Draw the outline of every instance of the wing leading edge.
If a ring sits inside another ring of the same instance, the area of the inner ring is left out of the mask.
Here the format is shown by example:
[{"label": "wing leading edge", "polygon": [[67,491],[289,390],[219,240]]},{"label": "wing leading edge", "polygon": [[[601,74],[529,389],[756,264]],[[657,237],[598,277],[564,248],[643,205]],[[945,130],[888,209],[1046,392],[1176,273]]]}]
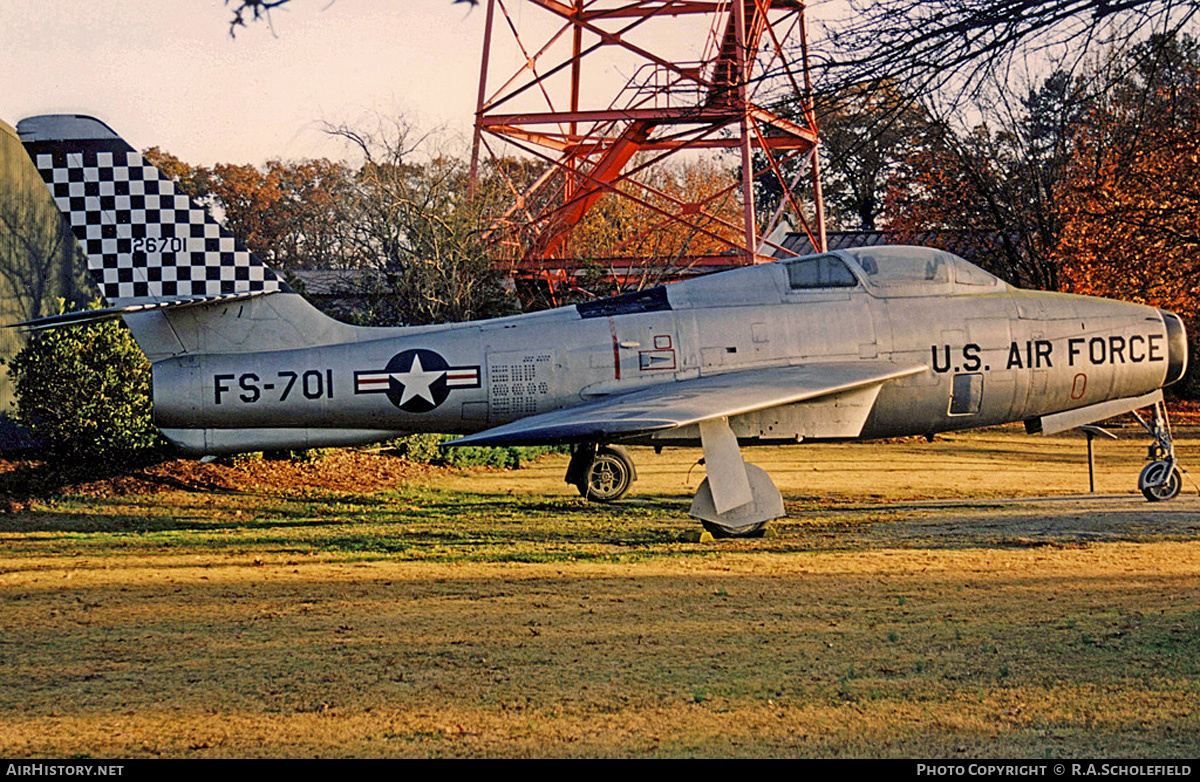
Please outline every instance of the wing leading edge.
[{"label": "wing leading edge", "polygon": [[521,419],[449,442],[447,446],[483,445],[496,446],[542,444],[549,442],[605,441],[659,432],[706,421],[824,397],[873,386],[925,371],[926,366],[860,361],[751,369],[658,385],[582,403]]}]

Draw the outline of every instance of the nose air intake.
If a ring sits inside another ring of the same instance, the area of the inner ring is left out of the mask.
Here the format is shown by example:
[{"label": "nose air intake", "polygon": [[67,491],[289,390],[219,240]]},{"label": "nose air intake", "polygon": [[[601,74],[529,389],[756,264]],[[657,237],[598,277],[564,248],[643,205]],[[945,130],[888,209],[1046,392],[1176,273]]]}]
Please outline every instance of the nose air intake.
[{"label": "nose air intake", "polygon": [[1188,358],[1188,346],[1186,331],[1180,318],[1173,313],[1165,310],[1159,310],[1167,329],[1168,343],[1168,369],[1163,385],[1170,385],[1181,379],[1186,371]]}]

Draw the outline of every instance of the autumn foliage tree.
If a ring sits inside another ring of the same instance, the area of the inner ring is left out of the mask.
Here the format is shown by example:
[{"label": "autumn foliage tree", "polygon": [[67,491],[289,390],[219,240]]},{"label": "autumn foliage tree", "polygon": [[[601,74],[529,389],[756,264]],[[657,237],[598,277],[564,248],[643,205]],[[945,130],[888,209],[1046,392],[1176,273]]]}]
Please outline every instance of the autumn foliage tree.
[{"label": "autumn foliage tree", "polygon": [[[1079,138],[1069,177],[1064,181],[1060,200],[1064,234],[1056,252],[1065,291],[1130,300],[1172,310],[1185,320],[1195,356],[1200,325],[1200,151],[1200,44],[1189,38],[1159,37],[1145,43],[1155,53],[1132,71],[1126,83],[1094,108]],[[1195,398],[1200,387],[1193,361],[1182,393]]]},{"label": "autumn foliage tree", "polygon": [[[695,257],[728,253],[741,242],[742,212],[735,191],[740,183],[735,170],[713,157],[681,159],[648,169],[637,176],[640,185],[625,184],[625,188],[635,193],[639,200],[608,194],[601,197],[572,231],[568,254],[590,263],[597,275],[616,263],[641,270],[627,277],[627,288],[643,288],[658,284],[668,276],[686,270]],[[667,216],[681,212],[680,204],[691,205],[684,208],[686,223]]]},{"label": "autumn foliage tree", "polygon": [[1016,99],[1000,90],[986,112],[987,120],[961,132],[945,120],[931,120],[912,138],[908,154],[887,184],[883,206],[889,227],[902,235],[937,229],[976,234],[994,248],[983,263],[1007,281],[1027,287],[1058,290],[1058,263],[1053,254],[1062,234],[1062,219],[1056,204],[1059,185],[1066,176],[1076,132],[1091,97],[1082,83],[1063,71],[1056,71]]},{"label": "autumn foliage tree", "polygon": [[1200,325],[1195,310],[1200,286],[1200,46],[1187,38],[1169,42],[1152,40],[1146,45],[1163,48],[1154,62],[1135,71],[1126,86],[1094,109],[1079,139],[1069,178],[1063,183],[1061,217],[1066,227],[1058,252],[1065,289],[1080,293],[1118,297],[1179,311],[1194,332]]},{"label": "autumn foliage tree", "polygon": [[345,268],[360,265],[347,234],[348,215],[342,207],[352,189],[354,173],[345,163],[316,159],[286,162],[272,159],[262,168],[247,164],[217,164],[211,168],[190,165],[157,147],[145,151],[145,156],[186,192],[199,200],[218,216],[230,230],[267,264],[280,270],[312,268]]}]

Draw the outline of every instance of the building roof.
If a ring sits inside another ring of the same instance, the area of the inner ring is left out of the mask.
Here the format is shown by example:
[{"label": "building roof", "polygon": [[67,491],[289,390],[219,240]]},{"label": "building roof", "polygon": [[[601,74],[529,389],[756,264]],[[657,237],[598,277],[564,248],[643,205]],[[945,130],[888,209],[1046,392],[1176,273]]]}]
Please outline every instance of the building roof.
[{"label": "building roof", "polygon": [[[974,231],[952,230],[935,230],[915,232],[880,231],[840,231],[827,233],[828,251],[888,244],[920,245],[938,248],[971,260],[999,249],[1002,238],[1000,232],[985,230]],[[813,254],[817,252],[807,234],[800,232],[788,232],[782,243],[787,252],[776,251],[776,257]]]}]

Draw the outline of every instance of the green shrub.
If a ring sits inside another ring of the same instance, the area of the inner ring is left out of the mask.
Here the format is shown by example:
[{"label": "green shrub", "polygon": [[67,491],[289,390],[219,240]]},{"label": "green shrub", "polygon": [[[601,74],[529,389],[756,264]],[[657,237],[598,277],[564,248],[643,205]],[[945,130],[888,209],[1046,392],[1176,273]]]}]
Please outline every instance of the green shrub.
[{"label": "green shrub", "polygon": [[439,444],[455,439],[455,435],[422,433],[405,436],[392,442],[398,453],[413,462],[454,467],[490,466],[511,469],[519,469],[522,462],[529,462],[547,453],[565,451],[565,447],[553,446],[488,447],[470,446],[455,448],[441,448]]},{"label": "green shrub", "polygon": [[443,435],[428,433],[418,433],[398,438],[390,443],[397,453],[412,462],[424,464],[438,464],[442,454],[438,445],[446,439]]},{"label": "green shrub", "polygon": [[125,458],[160,447],[163,442],[153,424],[149,364],[122,322],[114,320],[79,326],[53,329],[38,333],[11,361],[9,373],[14,387],[15,421],[31,430],[42,442],[49,458],[82,463],[87,460]]},{"label": "green shrub", "polygon": [[444,449],[441,458],[441,463],[449,466],[458,467],[486,466],[511,469],[519,469],[521,461],[519,449],[514,447],[493,447],[465,446],[463,447]]}]

